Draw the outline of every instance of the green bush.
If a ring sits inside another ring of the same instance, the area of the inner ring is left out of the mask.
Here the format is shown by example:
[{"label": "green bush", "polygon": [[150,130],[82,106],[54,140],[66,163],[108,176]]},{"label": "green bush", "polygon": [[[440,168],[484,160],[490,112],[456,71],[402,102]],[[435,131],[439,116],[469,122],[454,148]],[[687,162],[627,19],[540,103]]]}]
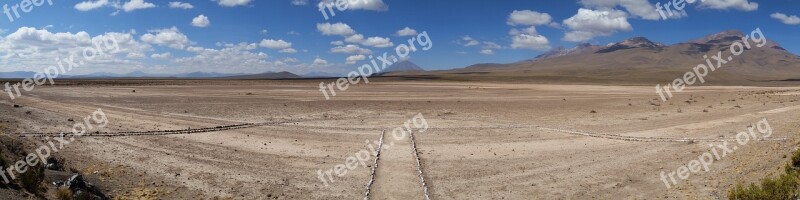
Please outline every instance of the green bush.
[{"label": "green bush", "polygon": [[775,179],[769,178],[762,180],[760,186],[752,182],[748,187],[744,187],[740,184],[737,184],[737,186],[728,192],[728,198],[734,200],[750,200],[773,199],[797,199],[800,195],[798,195],[798,186],[800,186],[797,173],[791,173],[789,174],[784,174]]},{"label": "green bush", "polygon": [[29,191],[34,193],[38,192],[44,179],[44,167],[41,165],[38,165],[27,168],[29,169],[26,172],[19,175],[19,179],[20,183],[23,187]]},{"label": "green bush", "polygon": [[794,152],[789,163],[786,164],[785,169],[785,173],[774,179],[772,178],[767,178],[762,180],[760,185],[753,183],[746,187],[738,184],[733,188],[728,191],[728,198],[734,200],[749,200],[772,199],[796,199],[800,198],[800,167],[800,149],[799,151]]}]

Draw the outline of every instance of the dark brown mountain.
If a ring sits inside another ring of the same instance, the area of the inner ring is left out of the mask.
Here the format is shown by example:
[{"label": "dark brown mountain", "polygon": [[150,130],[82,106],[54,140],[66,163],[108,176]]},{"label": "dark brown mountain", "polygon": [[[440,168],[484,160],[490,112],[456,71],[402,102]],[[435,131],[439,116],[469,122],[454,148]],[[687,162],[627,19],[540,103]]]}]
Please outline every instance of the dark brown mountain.
[{"label": "dark brown mountain", "polygon": [[[715,56],[720,50],[724,59],[732,55],[729,48],[734,42],[743,40],[744,35],[739,31],[726,31],[693,40],[668,46],[642,37],[637,37],[604,46],[580,45],[570,50],[559,48],[541,55],[536,59],[507,64],[483,64],[471,66],[461,69],[438,71],[429,75],[459,79],[466,79],[458,76],[484,76],[496,79],[545,81],[590,82],[633,83],[666,83],[678,78],[698,65],[707,63],[704,56]],[[719,69],[708,74],[706,78],[708,84],[747,84],[759,82],[792,79],[800,79],[800,57],[789,52],[773,41],[769,41],[762,47],[755,47],[754,42],[750,41],[753,48],[745,51],[740,56],[732,56],[730,60]],[[715,66],[716,61],[712,60]]]}]

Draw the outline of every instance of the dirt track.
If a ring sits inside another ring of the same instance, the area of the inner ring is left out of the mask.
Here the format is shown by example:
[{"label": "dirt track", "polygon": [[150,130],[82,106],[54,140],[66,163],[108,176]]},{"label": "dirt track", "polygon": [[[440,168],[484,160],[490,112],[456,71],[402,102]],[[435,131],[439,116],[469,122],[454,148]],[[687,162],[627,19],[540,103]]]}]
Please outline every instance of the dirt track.
[{"label": "dirt track", "polygon": [[[4,107],[8,120],[16,123],[20,133],[59,133],[73,124],[67,118],[82,118],[101,107],[109,117],[109,126],[99,131],[111,133],[128,132],[146,133],[194,130],[192,134],[171,134],[113,137],[83,137],[60,152],[82,171],[108,171],[105,180],[116,188],[111,194],[125,195],[137,188],[154,189],[165,198],[228,197],[239,199],[263,198],[363,198],[371,169],[359,166],[325,188],[316,173],[344,163],[346,157],[365,148],[364,140],[376,140],[381,130],[397,127],[417,113],[422,113],[430,125],[429,131],[415,135],[432,199],[618,198],[724,198],[726,189],[736,182],[751,181],[781,171],[787,154],[796,148],[800,102],[799,88],[693,87],[665,103],[659,102],[651,86],[608,86],[419,82],[378,82],[367,85],[355,85],[330,101],[324,101],[314,82],[215,81],[204,84],[191,82],[161,85],[133,84],[118,86],[105,85],[42,87],[15,102],[24,108]],[[409,140],[401,140],[383,151],[373,191],[372,199],[421,199],[423,194]],[[771,139],[788,138],[783,141],[763,141],[750,143],[711,166],[711,171],[694,174],[671,189],[665,187],[657,175],[662,171],[672,171],[709,149],[708,145],[731,138],[766,116],[775,132]],[[609,135],[622,138],[691,139],[691,141],[649,142],[608,139]],[[226,130],[196,131],[205,128],[228,125],[264,123],[257,126]],[[602,137],[572,134],[560,130],[597,134]],[[11,105],[7,99],[0,102]]]}]

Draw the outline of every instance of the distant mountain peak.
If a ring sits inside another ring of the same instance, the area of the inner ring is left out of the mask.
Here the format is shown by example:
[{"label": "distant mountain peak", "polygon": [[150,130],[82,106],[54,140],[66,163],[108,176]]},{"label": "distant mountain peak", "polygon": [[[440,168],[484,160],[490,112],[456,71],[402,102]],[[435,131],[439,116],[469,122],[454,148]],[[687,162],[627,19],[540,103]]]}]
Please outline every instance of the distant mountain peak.
[{"label": "distant mountain peak", "polygon": [[402,61],[399,61],[395,63],[383,70],[383,73],[390,72],[414,71],[425,71],[425,70],[414,63],[410,61],[406,60]]},{"label": "distant mountain peak", "polygon": [[746,36],[740,31],[738,30],[727,30],[721,32],[705,36],[705,37],[689,41],[689,42],[694,43],[698,43],[702,44],[707,43],[725,43],[732,42],[738,40],[742,40],[740,39]]},{"label": "distant mountain peak", "polygon": [[657,47],[661,47],[665,46],[664,44],[653,42],[648,39],[644,37],[632,37],[634,38],[627,39],[617,43],[618,45],[622,45],[630,47],[646,47],[644,48],[651,47],[649,48]]},{"label": "distant mountain peak", "polygon": [[610,44],[595,53],[608,53],[620,50],[638,48],[659,49],[667,46],[665,44],[653,42],[648,39],[644,37],[634,37],[619,42]]},{"label": "distant mountain peak", "polygon": [[536,57],[535,56],[535,60],[558,57],[576,54],[584,52],[587,49],[591,49],[598,46],[593,45],[589,43],[580,43],[575,46],[576,47],[570,48],[568,49],[562,46],[555,48]]}]

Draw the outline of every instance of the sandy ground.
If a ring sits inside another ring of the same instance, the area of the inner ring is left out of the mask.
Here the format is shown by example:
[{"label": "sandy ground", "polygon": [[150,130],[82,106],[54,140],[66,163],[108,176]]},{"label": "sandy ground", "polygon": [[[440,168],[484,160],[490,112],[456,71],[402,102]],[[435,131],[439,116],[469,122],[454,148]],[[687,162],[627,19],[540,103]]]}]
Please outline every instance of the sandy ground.
[{"label": "sandy ground", "polygon": [[[317,171],[326,171],[346,162],[347,157],[368,148],[366,140],[376,141],[384,129],[391,131],[421,112],[430,126],[426,132],[415,135],[431,199],[652,199],[669,198],[692,199],[724,199],[728,188],[739,182],[751,182],[782,171],[788,154],[796,149],[800,118],[800,88],[735,87],[693,86],[665,103],[660,101],[652,86],[563,85],[397,81],[376,79],[367,85],[354,85],[326,102],[318,89],[319,81],[160,81],[156,84],[144,80],[115,84],[95,82],[52,87],[40,87],[13,102],[6,97],[0,98],[3,120],[15,125],[17,133],[69,131],[73,123],[67,119],[81,119],[101,107],[109,119],[109,125],[96,131],[147,131],[198,128],[245,123],[274,122],[278,124],[243,129],[182,135],[110,137],[80,137],[59,152],[74,170],[99,176],[108,193],[117,197],[153,196],[161,199],[220,198],[247,199],[359,199],[364,197],[372,166],[357,166],[325,187]],[[409,139],[394,140],[387,132],[386,141],[395,143],[383,151],[370,197],[374,199],[423,199],[423,192]],[[668,189],[660,179],[659,173],[673,171],[723,142],[698,140],[731,138],[766,117],[775,133],[770,138],[789,138],[783,141],[752,141],[710,165],[710,171],[695,173]],[[598,134],[610,134],[634,138],[659,137],[677,140],[656,142],[628,141],[572,134],[568,131]],[[677,141],[681,138],[693,138],[699,141]],[[12,108],[15,103],[25,107]]]}]

